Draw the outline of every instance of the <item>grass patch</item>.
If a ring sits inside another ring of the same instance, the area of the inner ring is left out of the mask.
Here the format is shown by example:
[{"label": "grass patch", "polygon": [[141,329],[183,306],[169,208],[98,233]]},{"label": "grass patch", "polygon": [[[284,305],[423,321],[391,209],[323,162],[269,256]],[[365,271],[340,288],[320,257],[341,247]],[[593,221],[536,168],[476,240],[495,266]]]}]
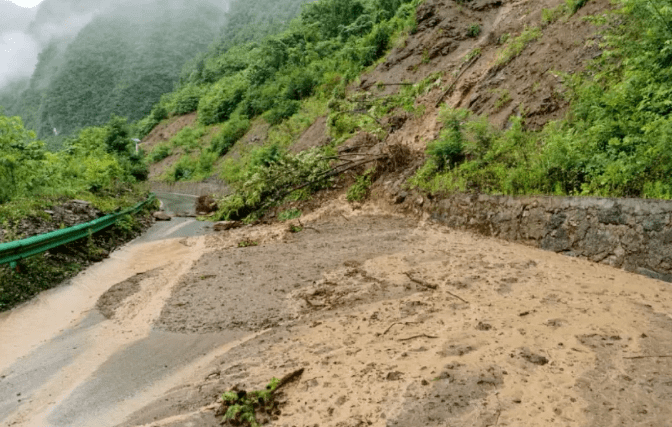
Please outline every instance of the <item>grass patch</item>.
[{"label": "grass patch", "polygon": [[171,144],[167,143],[161,143],[157,144],[147,156],[146,161],[150,164],[156,163],[166,158],[172,154],[172,148]]},{"label": "grass patch", "polygon": [[279,221],[286,221],[296,219],[301,217],[302,213],[299,209],[293,208],[281,212],[278,216]]},{"label": "grass patch", "polygon": [[254,247],[259,246],[259,242],[257,241],[252,240],[248,238],[238,243],[238,247],[241,248]]},{"label": "grass patch", "polygon": [[366,199],[370,193],[370,189],[373,180],[371,176],[375,173],[375,169],[368,169],[364,174],[357,177],[355,182],[348,190],[346,194],[346,198],[348,202],[360,202]]},{"label": "grass patch", "polygon": [[541,28],[537,27],[526,27],[522,33],[517,37],[509,41],[499,53],[496,61],[497,65],[505,65],[520,54],[529,44],[541,37],[542,33]]}]

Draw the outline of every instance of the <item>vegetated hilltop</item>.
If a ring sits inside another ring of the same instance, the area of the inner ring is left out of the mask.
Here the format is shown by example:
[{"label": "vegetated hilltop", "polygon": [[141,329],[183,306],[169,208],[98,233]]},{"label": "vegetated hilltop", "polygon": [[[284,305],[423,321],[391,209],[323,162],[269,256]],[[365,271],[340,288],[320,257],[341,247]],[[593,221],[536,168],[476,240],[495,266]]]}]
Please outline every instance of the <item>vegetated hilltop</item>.
[{"label": "vegetated hilltop", "polygon": [[[165,123],[147,138],[151,163],[165,162],[153,170],[167,180],[199,180],[216,174],[230,185],[234,193],[220,203],[220,218],[257,217],[273,203],[307,197],[309,193],[332,183],[335,149],[357,134],[347,145],[368,145],[362,155],[377,155],[386,147],[399,144],[427,161],[412,162],[395,188],[408,185],[429,193],[472,192],[515,194],[586,195],[671,198],[672,190],[669,127],[670,56],[668,49],[672,15],[668,0],[663,8],[644,0],[625,0],[612,4],[605,0],[554,0],[526,2],[492,0],[454,1],[429,0],[397,6],[395,18],[381,13],[395,10],[378,1],[324,0],[308,5],[286,31],[245,49],[233,47],[202,68],[207,80],[195,78],[164,99],[151,116],[143,120],[143,129],[151,129],[162,117],[178,115],[187,98],[198,119],[175,134],[166,133]],[[300,136],[312,125],[307,135],[328,145],[315,151],[294,155],[286,150],[294,144],[308,147]],[[357,185],[368,189],[381,173],[363,168]],[[244,137],[249,128],[258,135],[252,139]]]},{"label": "vegetated hilltop", "polygon": [[[207,47],[217,35],[223,22],[226,2],[217,6],[206,0],[193,1],[171,0],[167,2],[146,1],[142,2],[117,2],[99,5],[90,10],[79,4],[51,2],[40,8],[31,29],[39,37],[47,37],[34,73],[27,84],[17,83],[6,89],[0,97],[0,105],[5,106],[6,114],[22,116],[28,128],[37,130],[39,137],[53,136],[54,128],[60,135],[69,135],[82,127],[103,125],[115,114],[136,120],[147,114],[164,93],[171,91],[185,63]],[[74,20],[85,16],[82,28],[74,34],[66,34],[68,19]],[[50,15],[50,11],[69,10],[63,22]],[[47,15],[59,23],[49,26],[41,21],[49,22]]]}]

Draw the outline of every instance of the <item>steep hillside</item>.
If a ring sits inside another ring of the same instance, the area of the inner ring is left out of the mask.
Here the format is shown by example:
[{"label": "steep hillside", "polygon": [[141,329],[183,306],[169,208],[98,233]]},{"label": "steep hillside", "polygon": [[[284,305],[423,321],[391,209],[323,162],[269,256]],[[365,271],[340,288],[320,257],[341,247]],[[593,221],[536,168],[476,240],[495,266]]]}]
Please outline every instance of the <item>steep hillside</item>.
[{"label": "steep hillside", "polygon": [[[160,178],[172,180],[195,180],[214,172],[231,185],[235,193],[220,203],[221,218],[256,216],[297,188],[321,189],[349,163],[379,157],[390,150],[410,150],[408,166],[401,177],[390,176],[398,193],[401,187],[417,189],[431,197],[454,193],[590,195],[617,197],[672,198],[672,164],[669,131],[672,121],[667,95],[672,89],[670,52],[659,47],[669,42],[670,10],[642,0],[605,1],[546,0],[541,2],[485,0],[465,2],[427,0],[418,6],[411,31],[392,33],[389,52],[358,78],[354,71],[372,63],[349,63],[347,54],[358,51],[353,46],[373,35],[352,36],[344,25],[336,38],[305,46],[303,76],[312,78],[308,97],[284,98],[295,108],[282,110],[279,94],[297,82],[284,79],[296,70],[280,55],[281,68],[262,85],[225,77],[212,86],[224,115],[213,116],[208,94],[198,104],[199,126],[211,124],[222,128],[211,144],[199,144],[197,136],[183,156],[171,158],[174,167]],[[215,158],[228,152],[250,126],[249,119],[260,116],[271,125],[265,141],[242,149],[236,146],[237,157],[225,155],[223,163]],[[269,66],[278,56],[251,57],[232,70],[232,60],[242,58],[230,53],[223,55],[219,68],[232,76],[244,69],[247,76]],[[307,25],[311,15],[306,10],[288,32],[266,44],[269,54],[281,40],[282,44],[328,23],[327,17],[314,28]],[[382,171],[362,168],[354,191],[363,196]],[[340,47],[330,55],[340,61],[343,68],[325,66],[319,54],[326,41]],[[320,162],[334,157],[334,151],[346,150],[343,146],[360,146],[359,158],[336,157],[341,166]],[[295,143],[306,147],[327,144],[312,154],[291,155]],[[322,136],[312,128],[307,133],[314,142],[309,144],[300,134],[327,117]],[[360,17],[352,17],[353,28],[378,6],[367,2]],[[217,86],[240,84],[241,92],[227,92]],[[269,93],[276,95],[274,107],[269,111],[264,103]],[[310,181],[309,176],[323,176],[323,181]],[[286,182],[276,179],[297,173]],[[319,7],[338,3],[324,0]],[[360,2],[346,1],[354,9]],[[646,24],[648,32],[637,31]],[[170,154],[170,147],[160,148]]]}]

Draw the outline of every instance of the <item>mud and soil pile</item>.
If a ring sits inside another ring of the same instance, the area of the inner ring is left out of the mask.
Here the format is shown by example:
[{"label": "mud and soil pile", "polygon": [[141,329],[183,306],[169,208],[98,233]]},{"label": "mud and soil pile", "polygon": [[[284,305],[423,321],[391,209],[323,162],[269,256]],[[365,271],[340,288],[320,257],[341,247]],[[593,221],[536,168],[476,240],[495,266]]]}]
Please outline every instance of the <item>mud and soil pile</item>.
[{"label": "mud and soil pile", "polygon": [[[664,283],[590,262],[449,229],[390,214],[394,206],[366,206],[354,211],[341,199],[302,219],[305,230],[292,234],[282,225],[261,225],[224,232],[208,238],[209,254],[204,255],[174,290],[155,327],[199,335],[223,329],[247,332],[251,338],[227,351],[188,383],[176,388],[129,419],[125,426],[218,426],[223,418],[217,415],[223,393],[235,387],[241,390],[261,390],[271,379],[304,368],[300,381],[286,387],[283,400],[268,425],[289,426],[556,426],[666,425],[672,417],[667,401],[672,393],[672,317],[672,288]],[[256,241],[260,246],[239,248],[238,241]]]}]

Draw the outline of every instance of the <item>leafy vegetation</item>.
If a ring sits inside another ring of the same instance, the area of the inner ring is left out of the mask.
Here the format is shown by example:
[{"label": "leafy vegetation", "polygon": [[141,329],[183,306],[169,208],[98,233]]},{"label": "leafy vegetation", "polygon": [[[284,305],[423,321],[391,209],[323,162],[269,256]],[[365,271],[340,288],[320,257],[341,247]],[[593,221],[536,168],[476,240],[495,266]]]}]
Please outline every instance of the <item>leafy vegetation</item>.
[{"label": "leafy vegetation", "polygon": [[256,418],[257,411],[271,414],[276,407],[273,394],[280,384],[280,379],[273,378],[267,386],[265,390],[261,390],[249,392],[240,391],[230,391],[223,394],[222,397],[223,402],[227,409],[223,419],[226,421],[234,421],[237,423],[245,423],[251,427],[259,427],[260,425]]},{"label": "leafy vegetation", "polygon": [[[218,203],[219,207],[218,217],[225,220],[246,218],[255,219],[274,203],[282,202],[296,190],[304,190],[292,196],[297,197],[311,193],[327,186],[331,181],[327,174],[330,168],[329,153],[328,149],[317,149],[307,150],[297,154],[292,154],[282,149],[277,145],[272,145],[254,150],[247,163],[240,171],[238,178],[228,182],[234,190],[233,194],[226,197]],[[306,183],[310,183],[300,189]]]},{"label": "leafy vegetation", "polygon": [[88,195],[94,197],[112,195],[137,182],[144,180],[147,176],[147,169],[140,157],[134,151],[134,146],[129,137],[129,128],[124,119],[114,118],[105,127],[89,128],[82,131],[75,137],[66,141],[65,150],[55,154],[47,151],[43,142],[37,140],[34,132],[25,129],[20,118],[0,115],[0,204],[5,204],[23,199],[51,196],[73,196]]},{"label": "leafy vegetation", "polygon": [[668,0],[656,4],[645,0],[622,0],[622,7],[607,18],[600,18],[595,21],[604,24],[604,52],[585,73],[562,76],[570,90],[571,109],[566,120],[549,123],[540,133],[525,130],[525,116],[513,117],[507,130],[494,129],[485,117],[477,117],[465,110],[444,110],[441,117],[446,126],[439,139],[429,145],[427,162],[412,179],[413,185],[431,192],[473,191],[509,194],[545,194],[661,198],[672,198],[672,107],[669,100],[672,92],[672,2]]},{"label": "leafy vegetation", "polygon": [[369,195],[369,191],[372,184],[372,180],[373,170],[367,170],[364,174],[357,177],[355,182],[348,190],[346,194],[346,198],[348,202],[357,202],[362,201]]},{"label": "leafy vegetation", "polygon": [[299,209],[293,208],[280,212],[278,216],[278,220],[282,221],[286,221],[299,218],[301,217],[302,213]]}]

